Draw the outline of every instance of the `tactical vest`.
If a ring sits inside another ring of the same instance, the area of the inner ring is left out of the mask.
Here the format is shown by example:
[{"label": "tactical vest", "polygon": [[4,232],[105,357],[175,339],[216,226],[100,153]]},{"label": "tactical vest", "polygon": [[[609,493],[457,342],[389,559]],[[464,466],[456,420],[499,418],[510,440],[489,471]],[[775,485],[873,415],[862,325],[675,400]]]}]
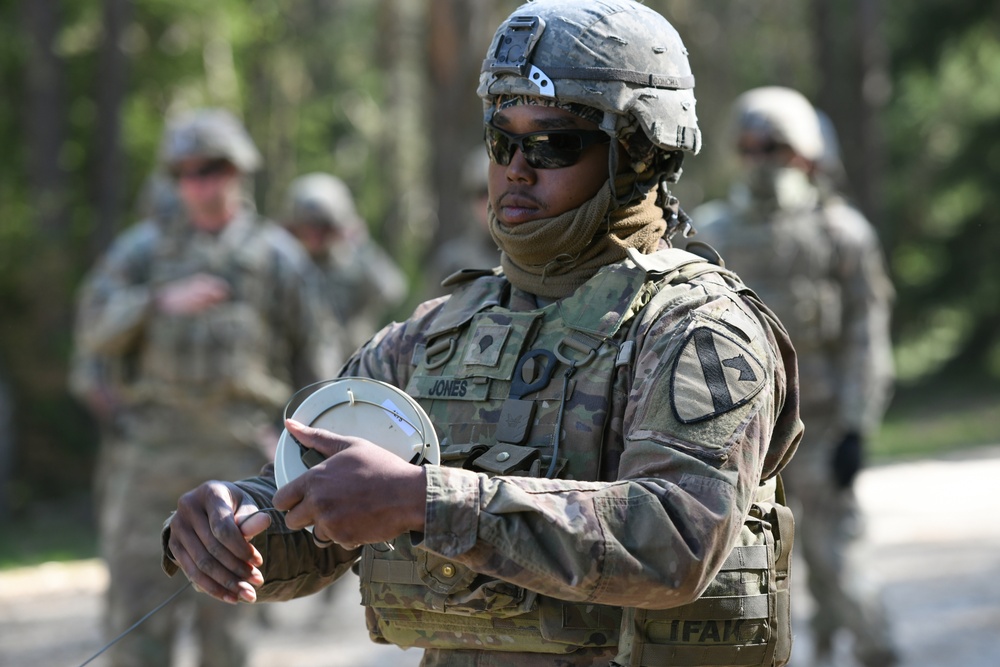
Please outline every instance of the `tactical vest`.
[{"label": "tactical vest", "polygon": [[[609,423],[621,419],[630,383],[637,325],[655,316],[677,293],[669,287],[707,272],[725,271],[687,252],[672,249],[606,267],[569,298],[530,312],[511,312],[500,305],[507,281],[499,276],[483,277],[459,287],[431,325],[415,371],[406,389],[426,409],[440,436],[442,465],[459,466],[493,475],[529,475],[581,480],[607,480],[624,444],[606,439]],[[396,539],[391,550],[378,545],[365,547],[359,567],[363,604],[369,608],[368,623],[372,638],[406,647],[568,653],[583,647],[619,647],[619,659],[630,665],[784,665],[790,644],[786,578],[791,530],[781,525],[781,538],[788,529],[787,547],[778,549],[779,523],[772,505],[764,502],[754,505],[737,545],[703,598],[689,605],[659,612],[561,601],[476,572],[413,546],[406,534]],[[773,485],[763,494],[773,501]]]},{"label": "tactical vest", "polygon": [[166,231],[152,254],[148,268],[150,284],[157,286],[203,271],[225,279],[231,290],[230,298],[202,312],[189,315],[152,312],[146,328],[146,339],[138,353],[137,385],[132,393],[137,401],[148,398],[157,402],[200,403],[240,399],[272,409],[281,407],[293,391],[289,380],[276,378],[268,365],[269,356],[284,339],[275,333],[278,322],[277,305],[271,278],[274,274],[272,250],[261,233],[261,222],[253,217],[241,231],[243,236],[235,251],[229,246],[192,243],[188,227]]}]

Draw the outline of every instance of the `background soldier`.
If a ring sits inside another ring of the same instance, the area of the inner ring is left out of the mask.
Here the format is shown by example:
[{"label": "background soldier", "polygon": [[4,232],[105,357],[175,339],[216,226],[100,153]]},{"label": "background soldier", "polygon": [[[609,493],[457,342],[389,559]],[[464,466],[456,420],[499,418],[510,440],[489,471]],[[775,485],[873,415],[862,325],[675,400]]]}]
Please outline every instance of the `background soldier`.
[{"label": "background soldier", "polygon": [[[261,164],[258,151],[240,123],[225,110],[205,109],[181,115],[166,127],[159,160],[173,180],[181,207],[168,219],[148,219],[122,234],[92,273],[80,298],[77,335],[80,356],[129,369],[118,407],[121,441],[106,470],[107,482],[99,515],[101,549],[110,573],[106,622],[110,636],[127,628],[177,588],[154,567],[159,548],[155,534],[178,494],[198,481],[239,470],[251,475],[273,457],[276,423],[296,387],[334,374],[342,356],[338,333],[318,298],[316,275],[306,254],[286,231],[257,215],[248,201],[248,178]],[[215,667],[244,666],[247,652],[238,631],[243,613],[199,595],[193,625],[202,665]],[[170,666],[178,623],[172,614],[155,615],[110,651],[115,667]]]},{"label": "background soldier", "polygon": [[829,663],[837,630],[845,628],[853,634],[855,655],[865,667],[889,667],[897,660],[882,602],[850,559],[848,547],[858,532],[857,507],[851,485],[861,467],[864,445],[878,425],[891,395],[892,365],[889,319],[893,290],[885,272],[881,248],[872,226],[832,187],[839,163],[834,144],[825,144],[818,115],[803,95],[787,88],[766,87],[748,91],[734,103],[734,145],[742,161],[742,178],[733,186],[729,200],[708,203],[692,212],[700,241],[708,242],[765,302],[773,308],[787,328],[797,352],[801,385],[801,411],[806,430],[797,454],[783,476],[795,509],[799,528],[797,544],[807,563],[809,589],[817,603],[813,623],[816,665]]},{"label": "background soldier", "polygon": [[500,252],[489,231],[488,212],[488,170],[489,160],[480,146],[466,157],[462,172],[462,187],[466,197],[469,222],[458,236],[447,240],[436,249],[425,272],[425,298],[432,298],[450,291],[448,287],[442,286],[442,282],[451,275],[463,269],[488,269],[500,264]]},{"label": "background soldier", "polygon": [[405,389],[428,412],[442,446],[442,465],[414,466],[368,441],[286,421],[289,434],[327,458],[277,491],[272,472],[238,483],[209,482],[184,495],[167,528],[166,570],[181,568],[203,592],[228,602],[285,599],[315,591],[357,564],[370,633],[376,641],[425,648],[423,665],[672,665],[785,664],[790,646],[786,589],[790,512],[775,502],[775,477],[792,453],[800,433],[794,353],[780,324],[734,274],[665,243],[684,224],[667,186],[677,178],[684,153],[700,149],[692,76],[680,36],[662,16],[634,0],[550,0],[524,4],[498,28],[480,77],[489,166],[490,230],[501,251],[502,271],[471,274],[450,296],[426,302],[407,320],[384,328],[347,363],[342,374],[377,379]]},{"label": "background soldier", "polygon": [[303,245],[322,274],[322,290],[339,321],[348,333],[350,350],[361,345],[388,320],[393,309],[401,304],[406,297],[408,289],[406,277],[390,256],[370,236],[365,222],[358,213],[350,190],[340,178],[324,173],[312,173],[297,178],[289,187],[284,224]]}]

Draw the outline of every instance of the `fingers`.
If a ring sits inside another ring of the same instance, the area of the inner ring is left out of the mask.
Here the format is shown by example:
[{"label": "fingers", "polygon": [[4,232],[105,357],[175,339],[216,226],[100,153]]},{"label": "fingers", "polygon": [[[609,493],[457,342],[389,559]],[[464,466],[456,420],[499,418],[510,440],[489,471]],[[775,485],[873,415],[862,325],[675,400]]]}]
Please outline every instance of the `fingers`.
[{"label": "fingers", "polygon": [[304,446],[314,449],[327,458],[349,446],[350,440],[324,429],[320,429],[307,426],[293,419],[285,419],[285,426],[291,435]]},{"label": "fingers", "polygon": [[[182,496],[170,524],[169,548],[175,560],[189,578],[199,589],[217,599],[231,603],[241,600],[251,602],[256,600],[255,586],[263,585],[263,578],[258,568],[262,561],[261,555],[247,540],[249,535],[255,534],[266,527],[271,519],[265,515],[249,516],[257,509],[248,503],[244,504],[244,496],[236,486],[211,481]],[[248,517],[245,522],[245,532],[236,523],[234,510],[240,506],[240,513]]]}]

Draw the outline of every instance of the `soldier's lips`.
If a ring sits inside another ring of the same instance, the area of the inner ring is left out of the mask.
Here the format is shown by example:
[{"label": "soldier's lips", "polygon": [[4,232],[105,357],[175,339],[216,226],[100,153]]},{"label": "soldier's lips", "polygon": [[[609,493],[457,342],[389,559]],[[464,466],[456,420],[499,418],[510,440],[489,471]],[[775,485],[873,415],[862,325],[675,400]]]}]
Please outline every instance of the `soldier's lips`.
[{"label": "soldier's lips", "polygon": [[538,218],[542,210],[538,203],[529,198],[517,195],[505,195],[500,198],[498,210],[498,217],[501,222],[510,225],[515,225],[530,221]]}]

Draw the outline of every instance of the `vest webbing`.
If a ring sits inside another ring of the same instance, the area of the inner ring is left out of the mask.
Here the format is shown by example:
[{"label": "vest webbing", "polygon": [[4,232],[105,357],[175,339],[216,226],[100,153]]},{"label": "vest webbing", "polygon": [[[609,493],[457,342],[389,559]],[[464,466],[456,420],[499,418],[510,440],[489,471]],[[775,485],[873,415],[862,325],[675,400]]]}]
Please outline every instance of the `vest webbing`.
[{"label": "vest webbing", "polygon": [[[583,646],[620,646],[619,658],[631,665],[665,666],[785,664],[770,661],[781,633],[778,596],[776,560],[787,562],[787,550],[775,550],[777,529],[761,517],[770,516],[775,487],[770,483],[762,486],[740,538],[703,596],[689,605],[662,611],[628,609],[555,600],[500,581],[483,582],[483,577],[465,567],[412,547],[406,535],[396,540],[394,551],[366,547],[360,566],[363,603],[375,613],[367,615],[372,636],[404,647],[489,650],[567,654]],[[664,287],[711,272],[730,273],[685,251],[673,249],[646,256],[635,253],[619,272],[608,272],[602,280],[631,280],[631,292],[608,290],[604,293],[625,294],[616,304],[587,303],[587,308],[575,311],[570,303],[565,309],[574,313],[554,327],[514,312],[534,333],[525,335],[517,350],[527,349],[540,340],[552,340],[552,331],[570,329],[574,346],[594,352],[598,361],[580,368],[576,377],[585,385],[597,373],[612,374],[619,365],[632,363],[630,343],[639,323],[655,316],[673,298]],[[439,428],[435,415],[448,415],[439,399],[428,400],[425,377],[448,377],[468,343],[471,319],[495,309],[506,286],[502,277],[488,277],[460,286],[431,326],[426,353],[406,390],[422,402]],[[442,432],[442,461],[462,467],[481,452],[464,442],[450,441],[448,436],[461,429]],[[492,587],[490,594],[507,602],[484,612],[463,603],[474,590]],[[718,635],[731,643],[717,646],[698,642],[691,625],[718,626]],[[484,399],[503,400],[513,372],[509,363],[503,377],[491,377],[489,386],[504,389],[498,398],[494,388],[483,392]],[[568,468],[577,479],[599,479],[595,462],[585,470]],[[601,435],[588,438],[590,449],[602,448]],[[609,343],[615,354],[596,354]],[[600,462],[599,452],[580,457]],[[437,355],[448,355],[444,363],[435,366]],[[544,397],[551,403],[562,399],[551,394]],[[666,636],[657,629],[667,623]]]}]

